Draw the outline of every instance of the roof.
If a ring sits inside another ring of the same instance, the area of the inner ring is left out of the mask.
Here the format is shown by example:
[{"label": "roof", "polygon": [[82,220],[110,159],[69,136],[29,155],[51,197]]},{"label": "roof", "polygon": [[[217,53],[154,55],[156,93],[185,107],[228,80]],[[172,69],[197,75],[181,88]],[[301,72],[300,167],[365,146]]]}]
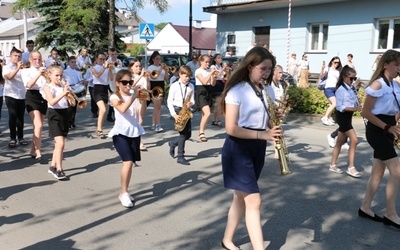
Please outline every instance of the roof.
[{"label": "roof", "polygon": [[[14,13],[12,13],[12,4],[14,3],[4,2],[0,1],[1,2],[0,9],[0,18],[1,20],[5,20],[10,18],[12,17],[16,19],[23,19],[23,13],[19,11]],[[27,18],[32,18],[40,16],[36,13],[37,12],[29,11],[25,14],[27,14]]]},{"label": "roof", "polygon": [[[208,50],[215,50],[216,44],[216,29],[214,28],[198,28],[192,27],[192,45],[195,49]],[[187,26],[173,25],[171,22],[171,25],[182,37],[184,39],[189,43],[189,27]]]},{"label": "roof", "polygon": [[119,18],[118,23],[119,26],[126,26],[139,27],[139,23],[144,22],[146,22],[139,16],[137,16],[138,20],[135,19],[133,15],[130,15],[130,13],[131,12],[120,9],[116,9],[116,16]]},{"label": "roof", "polygon": [[[0,28],[1,32],[0,33],[0,37],[16,37],[22,35],[24,32],[24,20],[15,20],[14,18],[10,18],[6,20],[1,22],[0,23]],[[28,24],[27,30],[30,31],[38,27],[35,23],[40,20],[38,19],[40,18],[31,18],[27,19],[27,26]]]}]

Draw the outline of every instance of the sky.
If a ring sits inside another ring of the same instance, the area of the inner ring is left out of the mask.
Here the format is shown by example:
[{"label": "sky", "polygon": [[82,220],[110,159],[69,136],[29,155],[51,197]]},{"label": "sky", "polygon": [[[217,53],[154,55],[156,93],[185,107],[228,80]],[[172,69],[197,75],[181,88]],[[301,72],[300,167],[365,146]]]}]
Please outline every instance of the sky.
[{"label": "sky", "polygon": [[[156,9],[156,8],[150,5],[146,5],[144,10],[139,10],[138,14],[145,22],[149,23],[153,23],[156,25],[162,22],[170,22],[176,25],[180,25],[189,26],[189,0],[167,0],[170,6],[168,10],[164,14],[160,14]],[[210,6],[210,0],[192,0],[192,20],[210,20],[210,13],[203,13],[203,7]]]}]

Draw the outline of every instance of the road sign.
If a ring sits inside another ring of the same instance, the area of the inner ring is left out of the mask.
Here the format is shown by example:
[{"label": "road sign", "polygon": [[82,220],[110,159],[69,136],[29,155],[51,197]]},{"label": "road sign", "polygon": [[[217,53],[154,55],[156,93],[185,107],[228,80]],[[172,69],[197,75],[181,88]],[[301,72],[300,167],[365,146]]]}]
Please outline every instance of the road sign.
[{"label": "road sign", "polygon": [[140,39],[154,39],[154,35],[155,31],[154,24],[152,23],[139,23],[139,29]]}]

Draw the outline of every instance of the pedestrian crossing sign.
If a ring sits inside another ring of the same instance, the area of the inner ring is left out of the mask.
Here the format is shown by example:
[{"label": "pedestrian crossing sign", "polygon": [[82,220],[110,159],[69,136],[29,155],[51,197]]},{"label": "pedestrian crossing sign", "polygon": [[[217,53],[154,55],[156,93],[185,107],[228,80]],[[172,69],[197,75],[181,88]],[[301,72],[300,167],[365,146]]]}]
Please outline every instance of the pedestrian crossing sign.
[{"label": "pedestrian crossing sign", "polygon": [[140,39],[154,39],[154,32],[155,34],[154,24],[152,23],[139,23],[139,27]]}]

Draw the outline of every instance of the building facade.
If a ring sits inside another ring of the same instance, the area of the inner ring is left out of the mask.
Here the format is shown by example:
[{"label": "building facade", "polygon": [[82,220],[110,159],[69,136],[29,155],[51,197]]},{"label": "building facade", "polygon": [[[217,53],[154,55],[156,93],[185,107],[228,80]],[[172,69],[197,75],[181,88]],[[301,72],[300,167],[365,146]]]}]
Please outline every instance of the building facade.
[{"label": "building facade", "polygon": [[286,68],[290,52],[296,52],[300,61],[303,53],[307,54],[310,65],[310,71],[318,74],[321,70],[322,61],[329,62],[333,56],[340,56],[343,65],[347,59],[347,54],[351,53],[354,57],[353,61],[358,74],[363,79],[369,79],[372,73],[372,67],[376,57],[388,49],[395,49],[400,50],[400,13],[397,7],[399,2],[395,0],[300,0],[292,1],[290,9],[288,0],[264,1],[230,0],[215,0],[210,2],[210,6],[203,7],[204,12],[217,14],[217,36],[216,50],[222,52],[234,47],[237,56],[243,56],[254,41],[259,45],[265,43],[276,57],[279,64]]}]

